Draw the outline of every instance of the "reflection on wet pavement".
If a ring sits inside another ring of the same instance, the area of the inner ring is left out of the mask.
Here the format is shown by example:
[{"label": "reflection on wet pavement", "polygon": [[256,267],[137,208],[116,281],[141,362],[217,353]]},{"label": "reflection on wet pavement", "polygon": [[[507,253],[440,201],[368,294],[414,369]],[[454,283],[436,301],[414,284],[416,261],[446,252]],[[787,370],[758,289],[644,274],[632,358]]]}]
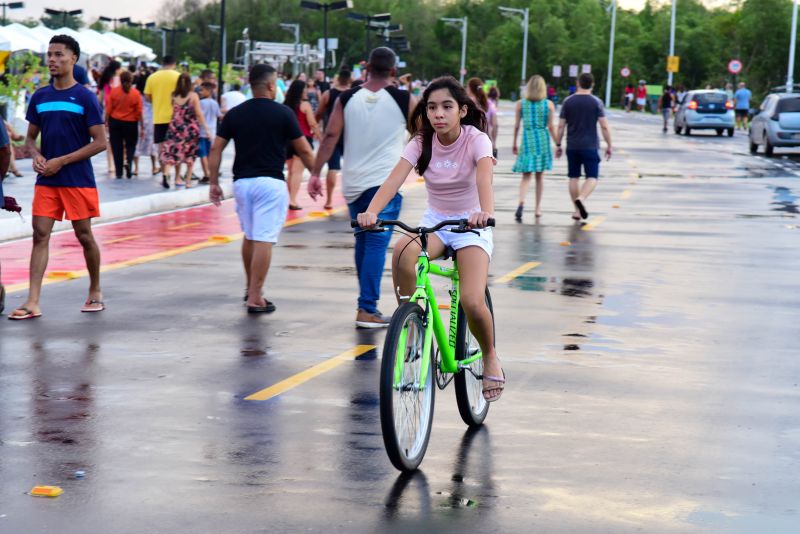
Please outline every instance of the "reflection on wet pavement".
[{"label": "reflection on wet pavement", "polygon": [[774,211],[778,211],[793,214],[799,214],[797,202],[795,201],[799,198],[793,194],[789,188],[780,186],[776,186],[774,189],[774,193],[772,205],[777,207],[771,209]]}]

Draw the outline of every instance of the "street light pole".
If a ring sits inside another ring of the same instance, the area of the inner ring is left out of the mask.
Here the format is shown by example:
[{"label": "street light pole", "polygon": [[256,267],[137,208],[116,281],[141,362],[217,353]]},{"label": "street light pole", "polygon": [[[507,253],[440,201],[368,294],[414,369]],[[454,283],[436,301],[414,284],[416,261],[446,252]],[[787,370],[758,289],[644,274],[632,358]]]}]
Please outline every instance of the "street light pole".
[{"label": "street light pole", "polygon": [[522,24],[524,33],[523,42],[521,78],[521,85],[526,84],[526,72],[527,54],[528,42],[529,20],[529,8],[519,9],[521,8],[513,8],[500,6],[498,8],[504,16],[511,16],[522,15]]},{"label": "street light pole", "polygon": [[0,6],[2,6],[2,25],[6,25],[6,9],[16,9],[24,7],[24,2],[13,2],[7,3],[1,3]]},{"label": "street light pole", "polygon": [[220,59],[218,69],[218,75],[217,80],[219,87],[217,91],[218,103],[221,103],[221,97],[224,87],[223,75],[224,71],[224,67],[226,60],[226,38],[225,15],[225,0],[221,0],[220,5]]},{"label": "street light pole", "polygon": [[293,32],[294,38],[294,53],[295,55],[292,60],[292,64],[293,68],[292,74],[293,78],[296,77],[299,71],[298,62],[299,51],[300,33],[300,25],[297,23],[281,23],[280,26],[282,29]]},{"label": "street light pole", "polygon": [[793,77],[795,58],[796,38],[796,34],[798,11],[798,0],[793,0],[793,8],[791,30],[790,40],[789,61],[787,74],[786,89],[786,93],[792,93],[794,84]]},{"label": "street light pole", "polygon": [[459,83],[463,86],[466,67],[466,49],[468,25],[468,17],[460,18],[442,18],[441,20],[448,24],[456,27],[460,26],[460,30],[462,35],[461,60],[459,74]]},{"label": "street light pole", "polygon": [[610,107],[611,91],[613,68],[614,40],[615,42],[615,30],[617,6],[617,0],[613,0],[612,9],[612,14],[610,36],[610,40],[608,62],[606,87],[605,102],[606,108]]},{"label": "street light pole", "polygon": [[343,9],[349,9],[353,7],[353,3],[352,0],[341,0],[332,2],[325,4],[311,0],[301,0],[300,7],[303,8],[323,11],[323,31],[324,37],[323,50],[324,48],[322,70],[327,76],[327,63],[328,41],[327,20],[328,12]]},{"label": "street light pole", "polygon": [[[670,41],[670,48],[669,55],[674,57],[675,32],[676,10],[676,6],[677,0],[672,0],[671,18]],[[668,74],[668,86],[672,86],[673,82],[673,72],[669,71]]]}]

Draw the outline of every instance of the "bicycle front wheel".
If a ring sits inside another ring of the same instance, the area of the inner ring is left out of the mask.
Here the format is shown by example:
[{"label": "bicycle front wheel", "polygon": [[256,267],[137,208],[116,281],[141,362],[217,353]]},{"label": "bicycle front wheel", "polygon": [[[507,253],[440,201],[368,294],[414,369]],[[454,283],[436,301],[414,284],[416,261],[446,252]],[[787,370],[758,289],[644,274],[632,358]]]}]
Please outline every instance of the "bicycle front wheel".
[{"label": "bicycle front wheel", "polygon": [[[482,389],[482,381],[474,376],[483,376],[483,359],[479,358],[467,366],[470,369],[463,369],[456,374],[454,379],[456,398],[460,416],[464,422],[471,427],[476,427],[482,424],[489,410],[489,403],[484,399]],[[456,342],[455,350],[456,360],[464,360],[480,352],[480,346],[469,328],[466,315],[459,304],[458,308]],[[486,303],[492,316],[492,325],[494,333],[494,317],[491,297],[487,287],[485,294]]]},{"label": "bicycle front wheel", "polygon": [[[386,450],[392,464],[401,471],[413,471],[419,466],[425,454],[429,440],[433,416],[435,389],[433,382],[434,372],[430,355],[424,355],[425,321],[423,309],[415,303],[405,303],[395,312],[390,323],[384,345],[380,381],[380,410],[382,434]],[[421,383],[422,366],[428,367],[425,382]]]}]

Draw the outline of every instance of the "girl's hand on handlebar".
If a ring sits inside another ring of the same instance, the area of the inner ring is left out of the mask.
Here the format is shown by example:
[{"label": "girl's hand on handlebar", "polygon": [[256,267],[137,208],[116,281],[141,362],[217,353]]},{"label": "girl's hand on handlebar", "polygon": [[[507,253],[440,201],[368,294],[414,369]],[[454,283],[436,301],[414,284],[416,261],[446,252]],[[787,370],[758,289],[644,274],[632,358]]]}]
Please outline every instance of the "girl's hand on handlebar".
[{"label": "girl's hand on handlebar", "polygon": [[357,215],[357,219],[359,226],[363,229],[369,229],[374,228],[377,222],[378,218],[376,214],[369,212],[364,212]]},{"label": "girl's hand on handlebar", "polygon": [[493,214],[484,211],[481,211],[470,214],[468,221],[469,228],[486,228],[489,218],[493,218]]}]

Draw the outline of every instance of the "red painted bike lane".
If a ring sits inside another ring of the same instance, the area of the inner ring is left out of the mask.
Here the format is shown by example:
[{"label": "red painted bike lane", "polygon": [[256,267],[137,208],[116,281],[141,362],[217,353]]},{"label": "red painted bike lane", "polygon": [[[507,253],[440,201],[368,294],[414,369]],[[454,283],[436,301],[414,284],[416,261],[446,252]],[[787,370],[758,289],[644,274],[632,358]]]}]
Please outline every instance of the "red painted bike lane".
[{"label": "red painted bike lane", "polygon": [[[182,253],[230,242],[241,237],[241,231],[235,211],[235,202],[229,198],[218,208],[212,205],[205,205],[123,221],[104,224],[94,227],[94,235],[101,249],[102,270],[105,271],[155,260]],[[50,257],[45,284],[86,275],[82,248],[71,231],[65,231],[52,235],[50,243]],[[2,281],[10,292],[27,289],[31,243],[30,238],[0,245],[0,259],[2,263]],[[346,202],[338,191],[334,195],[333,210],[322,210],[323,198],[315,205],[306,197],[304,210],[287,212],[286,226],[319,219],[346,208]]]}]

